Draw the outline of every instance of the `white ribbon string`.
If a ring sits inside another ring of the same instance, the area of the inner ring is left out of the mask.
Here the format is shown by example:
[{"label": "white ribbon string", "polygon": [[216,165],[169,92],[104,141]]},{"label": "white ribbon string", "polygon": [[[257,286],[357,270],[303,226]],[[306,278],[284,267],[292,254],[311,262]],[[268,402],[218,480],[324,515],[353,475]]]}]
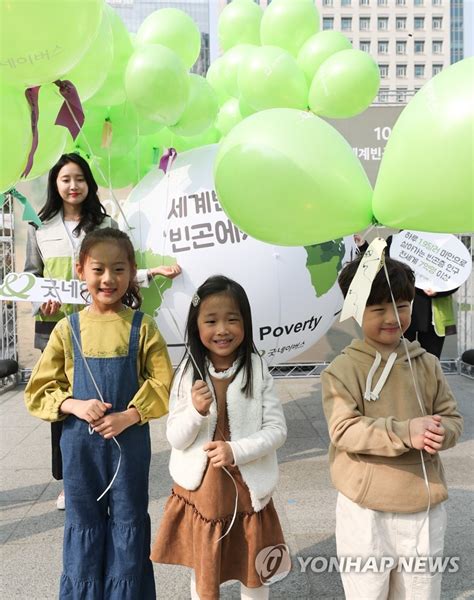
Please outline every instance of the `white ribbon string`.
[{"label": "white ribbon string", "polygon": [[[426,521],[428,519],[431,506],[431,495],[424,457],[421,449],[420,454],[423,474],[426,490],[427,488],[428,504],[425,514],[416,534],[415,549],[417,556],[419,556],[418,549],[419,537]],[[409,353],[407,341],[402,332],[402,343],[403,343],[413,381],[416,396],[423,416],[426,416],[426,410],[421,399],[416,380],[413,367]],[[386,265],[384,260],[383,266],[390,293],[392,303],[397,320],[398,325],[401,331],[402,329],[400,318],[393,293]]]}]

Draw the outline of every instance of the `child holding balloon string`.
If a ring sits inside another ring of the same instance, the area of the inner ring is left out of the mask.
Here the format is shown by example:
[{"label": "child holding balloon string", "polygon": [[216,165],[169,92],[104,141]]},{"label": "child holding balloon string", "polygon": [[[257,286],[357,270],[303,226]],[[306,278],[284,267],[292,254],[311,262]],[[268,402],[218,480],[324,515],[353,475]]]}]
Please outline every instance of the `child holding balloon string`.
[{"label": "child holding balloon string", "polygon": [[[379,270],[373,279],[362,319],[363,340],[353,340],[322,374],[323,407],[328,424],[330,439],[329,458],[332,482],[338,491],[336,511],[336,539],[338,556],[370,558],[393,557],[393,565],[384,569],[341,573],[346,599],[413,598],[431,600],[440,597],[441,572],[415,572],[398,568],[398,557],[430,557],[442,555],[446,525],[445,501],[448,495],[439,451],[454,446],[462,431],[462,418],[437,359],[422,348],[418,342],[407,342],[401,339],[410,324],[411,305],[415,292],[413,271],[406,264],[384,257],[385,267]],[[360,297],[362,287],[357,288],[357,278],[365,279],[363,255],[344,267],[339,276],[339,284],[345,297]]]},{"label": "child holding balloon string", "polygon": [[170,472],[175,482],[151,554],[152,560],[159,563],[184,565],[192,568],[191,598],[205,600],[219,598],[219,585],[227,580],[241,581],[241,598],[268,599],[269,588],[262,585],[263,575],[257,571],[255,562],[260,552],[273,546],[283,565],[288,565],[289,559],[278,517],[271,498],[278,479],[276,449],[284,443],[286,436],[286,425],[281,405],[273,390],[273,381],[266,365],[256,351],[252,338],[252,323],[250,305],[244,289],[237,283],[223,276],[209,277],[198,289],[190,306],[186,329],[189,353],[177,370],[171,392],[167,436],[171,445]]},{"label": "child holding balloon string", "polygon": [[64,561],[59,597],[92,600],[109,598],[153,600],[156,596],[152,564],[150,560],[150,521],[148,513],[148,482],[151,453],[148,420],[166,415],[172,371],[165,343],[151,317],[136,310],[141,300],[135,279],[136,269],[134,249],[127,235],[114,228],[102,228],[88,233],[82,242],[77,269],[80,278],[85,281],[92,301],[86,309],[61,320],[55,328],[25,390],[25,400],[30,413],[46,421],[63,421],[61,447],[63,459],[66,512],[63,555]]},{"label": "child holding balloon string", "polygon": [[[51,169],[48,175],[47,201],[38,214],[43,223],[40,228],[33,224],[29,224],[25,265],[24,271],[32,273],[39,277],[44,277],[68,280],[76,277],[75,264],[80,247],[86,233],[99,228],[109,227],[118,228],[118,224],[106,212],[98,197],[98,187],[87,161],[76,153],[63,154],[58,161]],[[82,305],[61,305],[59,296],[44,303],[33,303],[33,311],[35,318],[35,334],[34,347],[43,351],[57,322],[66,315],[81,309]],[[62,422],[53,422],[51,426],[52,468],[52,476],[58,480],[62,480],[62,463],[60,445]],[[152,278],[159,275],[172,279],[182,272],[178,264],[137,270],[137,281],[141,287],[147,287]],[[61,510],[65,508],[64,495],[62,491],[57,500],[57,508]]]}]

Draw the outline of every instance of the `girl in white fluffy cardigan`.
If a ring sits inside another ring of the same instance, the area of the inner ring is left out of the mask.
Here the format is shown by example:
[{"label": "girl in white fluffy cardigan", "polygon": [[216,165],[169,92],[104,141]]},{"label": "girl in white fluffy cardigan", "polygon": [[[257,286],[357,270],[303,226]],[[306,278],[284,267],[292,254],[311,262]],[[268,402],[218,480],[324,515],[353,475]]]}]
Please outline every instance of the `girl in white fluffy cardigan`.
[{"label": "girl in white fluffy cardigan", "polygon": [[[286,440],[286,425],[281,405],[273,390],[273,381],[267,367],[258,354],[252,339],[252,323],[250,307],[246,293],[239,284],[223,276],[214,276],[204,282],[193,298],[188,317],[187,334],[190,356],[178,367],[171,393],[167,435],[171,447],[170,472],[175,482],[151,554],[155,562],[184,565],[194,569],[191,580],[191,595],[192,599],[213,600],[219,598],[219,584],[229,580],[241,581],[241,598],[266,599],[269,592],[268,581],[289,567],[290,562],[278,517],[271,498],[278,480],[277,450]],[[278,573],[268,571],[269,562],[276,567]]]}]

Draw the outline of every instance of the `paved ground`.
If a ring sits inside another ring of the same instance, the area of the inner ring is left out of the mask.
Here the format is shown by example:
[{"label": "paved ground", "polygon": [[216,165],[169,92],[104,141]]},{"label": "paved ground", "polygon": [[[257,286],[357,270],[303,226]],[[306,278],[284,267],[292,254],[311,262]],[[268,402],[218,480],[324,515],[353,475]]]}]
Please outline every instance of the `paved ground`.
[{"label": "paved ground", "polygon": [[[49,600],[57,597],[57,585],[61,569],[62,530],[64,514],[55,509],[55,500],[61,485],[50,476],[49,426],[28,415],[24,407],[22,387],[0,395],[0,423],[1,513],[0,534],[1,544],[0,595],[3,600]],[[320,380],[315,378],[303,380],[279,380],[277,384],[284,404],[289,430],[288,441],[279,453],[281,477],[275,501],[293,558],[293,570],[287,578],[272,587],[271,599],[343,599],[338,573],[300,573],[297,557],[327,557],[335,555],[334,524],[335,493],[330,484],[327,465],[327,431],[321,407]],[[472,380],[453,374],[449,379],[465,418],[465,432],[457,447],[442,454],[450,490],[450,500],[448,504],[449,522],[444,556],[460,556],[459,572],[444,575],[442,598],[448,600],[474,598],[474,527],[474,475],[474,384]],[[156,530],[171,484],[167,467],[169,452],[164,436],[164,419],[152,424],[153,455],[150,480],[152,529]],[[184,567],[154,566],[159,600],[184,600],[188,598],[189,572]],[[237,584],[227,584],[223,589],[221,597],[225,599],[239,599]]]}]

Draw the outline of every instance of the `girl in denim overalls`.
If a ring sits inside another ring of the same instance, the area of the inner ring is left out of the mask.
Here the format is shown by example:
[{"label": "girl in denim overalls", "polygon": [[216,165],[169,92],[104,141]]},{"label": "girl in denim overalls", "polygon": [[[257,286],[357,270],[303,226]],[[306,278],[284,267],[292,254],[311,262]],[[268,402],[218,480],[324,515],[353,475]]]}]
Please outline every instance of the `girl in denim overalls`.
[{"label": "girl in denim overalls", "polygon": [[[66,500],[66,515],[63,556],[64,565],[60,586],[60,600],[151,600],[156,597],[152,565],[150,561],[150,521],[148,513],[148,482],[151,451],[148,420],[166,415],[172,370],[165,343],[150,316],[132,310],[140,305],[138,290],[134,281],[136,269],[133,247],[127,235],[115,229],[105,228],[90,232],[82,243],[77,271],[86,284],[92,300],[88,308],[58,323],[44,352],[34,370],[25,392],[28,409],[35,416],[50,421],[65,420],[61,442]],[[116,475],[108,492],[98,499]]]}]

